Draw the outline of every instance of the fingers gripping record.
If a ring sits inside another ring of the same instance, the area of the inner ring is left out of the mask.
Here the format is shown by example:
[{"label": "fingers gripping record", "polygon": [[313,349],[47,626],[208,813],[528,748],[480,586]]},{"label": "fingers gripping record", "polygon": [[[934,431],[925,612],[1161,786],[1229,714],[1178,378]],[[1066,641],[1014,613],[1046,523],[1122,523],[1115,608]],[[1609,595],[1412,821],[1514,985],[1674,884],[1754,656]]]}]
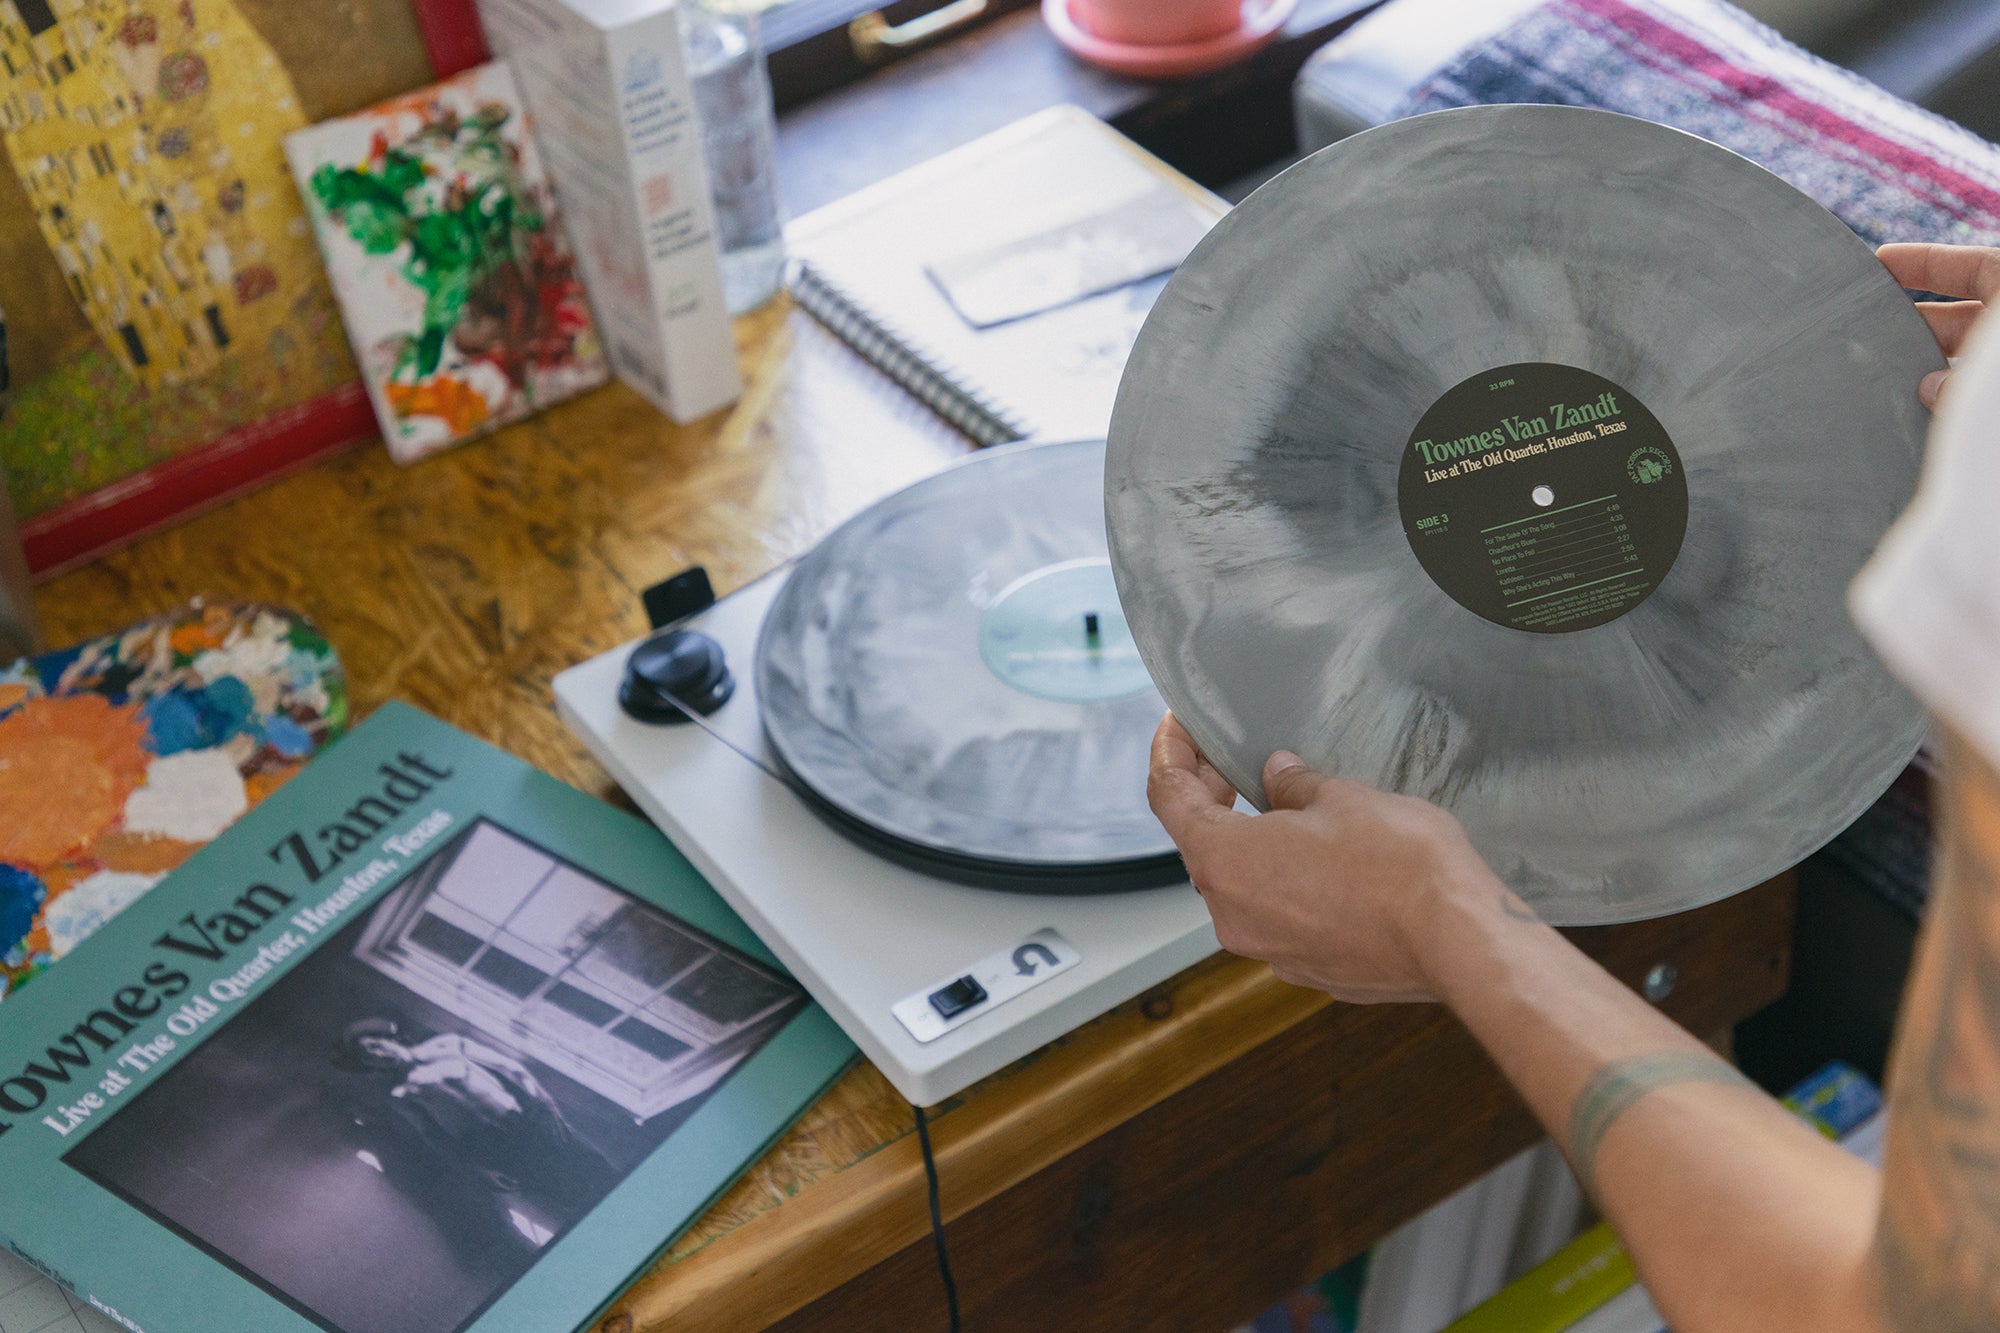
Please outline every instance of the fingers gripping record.
[{"label": "fingers gripping record", "polygon": [[1215,770],[1171,712],[1161,722],[1153,740],[1147,793],[1152,809],[1178,847],[1198,889],[1204,886],[1198,868],[1217,849],[1226,826],[1249,818],[1233,809],[1236,790]]},{"label": "fingers gripping record", "polygon": [[1911,290],[1933,292],[1943,297],[1984,302],[2000,298],[2000,248],[1899,243],[1881,246],[1877,254],[1902,285]]},{"label": "fingers gripping record", "polygon": [[1272,809],[1301,810],[1310,804],[1326,779],[1308,766],[1303,759],[1287,751],[1279,751],[1267,762],[1264,772],[1263,786],[1267,802]]},{"label": "fingers gripping record", "polygon": [[[1935,293],[1949,299],[1921,302],[1918,308],[1946,356],[1958,357],[1972,328],[1992,301],[2000,298],[2000,248],[1931,244],[1889,244],[1878,249],[1878,256],[1896,280],[1909,290]],[[1926,376],[1920,388],[1924,405],[1935,408],[1949,374],[1939,371]]]},{"label": "fingers gripping record", "polygon": [[1227,950],[1270,962],[1279,978],[1356,1002],[1431,998],[1433,986],[1420,961],[1416,940],[1444,901],[1468,894],[1494,905],[1507,896],[1469,846],[1455,820],[1432,805],[1322,775],[1288,754],[1274,756],[1264,779],[1270,812],[1252,816],[1231,808],[1236,794],[1206,760],[1179,722],[1169,714],[1155,735],[1150,790],[1154,810],[1180,847],[1193,881],[1208,903],[1219,941]]}]

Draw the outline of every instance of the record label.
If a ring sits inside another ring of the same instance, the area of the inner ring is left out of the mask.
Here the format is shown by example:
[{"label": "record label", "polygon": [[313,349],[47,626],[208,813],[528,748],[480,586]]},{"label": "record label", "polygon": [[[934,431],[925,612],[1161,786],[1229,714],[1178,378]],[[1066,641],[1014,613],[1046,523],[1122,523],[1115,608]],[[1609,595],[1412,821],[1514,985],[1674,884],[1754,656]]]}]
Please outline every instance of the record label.
[{"label": "record label", "polygon": [[1080,703],[1122,698],[1150,688],[1151,682],[1121,611],[1109,560],[1087,559],[1061,563],[1026,575],[1001,592],[981,621],[980,654],[988,667],[1004,684],[1043,699]]},{"label": "record label", "polygon": [[1628,389],[1589,371],[1568,365],[1534,362],[1506,366],[1466,379],[1448,391],[1425,413],[1405,447],[1399,482],[1399,513],[1412,550],[1433,581],[1459,604],[1493,623],[1535,633],[1568,633],[1605,625],[1635,608],[1661,584],[1680,552],[1688,517],[1687,483],[1679,453],[1659,420]]}]

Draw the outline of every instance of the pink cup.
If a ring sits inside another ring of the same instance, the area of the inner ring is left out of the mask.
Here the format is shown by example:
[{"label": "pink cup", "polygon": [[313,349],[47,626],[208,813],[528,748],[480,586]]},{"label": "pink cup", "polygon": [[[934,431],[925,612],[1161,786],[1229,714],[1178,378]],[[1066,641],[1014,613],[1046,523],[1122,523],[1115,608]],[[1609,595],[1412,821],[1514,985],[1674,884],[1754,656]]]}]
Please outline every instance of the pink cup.
[{"label": "pink cup", "polygon": [[1072,15],[1079,26],[1105,41],[1134,46],[1171,46],[1195,44],[1220,38],[1237,30],[1243,22],[1243,0],[1069,0]]}]

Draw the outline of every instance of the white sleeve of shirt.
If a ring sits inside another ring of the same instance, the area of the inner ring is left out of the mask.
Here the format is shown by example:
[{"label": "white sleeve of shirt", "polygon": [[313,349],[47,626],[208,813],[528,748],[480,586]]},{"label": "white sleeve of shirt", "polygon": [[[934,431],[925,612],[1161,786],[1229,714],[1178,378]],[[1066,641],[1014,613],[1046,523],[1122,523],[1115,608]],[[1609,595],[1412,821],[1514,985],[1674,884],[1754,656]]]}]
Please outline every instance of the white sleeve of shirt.
[{"label": "white sleeve of shirt", "polygon": [[1852,585],[1849,601],[1855,621],[1892,671],[1910,687],[1936,718],[1976,747],[1990,764],[2000,768],[2000,317],[1989,316],[1977,327],[1951,379],[1933,427],[1918,494]]}]

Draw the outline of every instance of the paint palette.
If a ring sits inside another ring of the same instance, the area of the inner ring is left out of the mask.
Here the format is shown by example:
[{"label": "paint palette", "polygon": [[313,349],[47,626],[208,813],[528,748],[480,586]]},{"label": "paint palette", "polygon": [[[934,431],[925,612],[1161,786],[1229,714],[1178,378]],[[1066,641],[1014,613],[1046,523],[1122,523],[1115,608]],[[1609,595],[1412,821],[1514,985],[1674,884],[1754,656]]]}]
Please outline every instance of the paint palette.
[{"label": "paint palette", "polygon": [[348,725],[345,676],[337,655],[314,627],[293,612],[265,604],[206,604],[196,601],[177,611],[67,649],[0,667],[0,998],[19,988],[140,896],[292,775]]}]

